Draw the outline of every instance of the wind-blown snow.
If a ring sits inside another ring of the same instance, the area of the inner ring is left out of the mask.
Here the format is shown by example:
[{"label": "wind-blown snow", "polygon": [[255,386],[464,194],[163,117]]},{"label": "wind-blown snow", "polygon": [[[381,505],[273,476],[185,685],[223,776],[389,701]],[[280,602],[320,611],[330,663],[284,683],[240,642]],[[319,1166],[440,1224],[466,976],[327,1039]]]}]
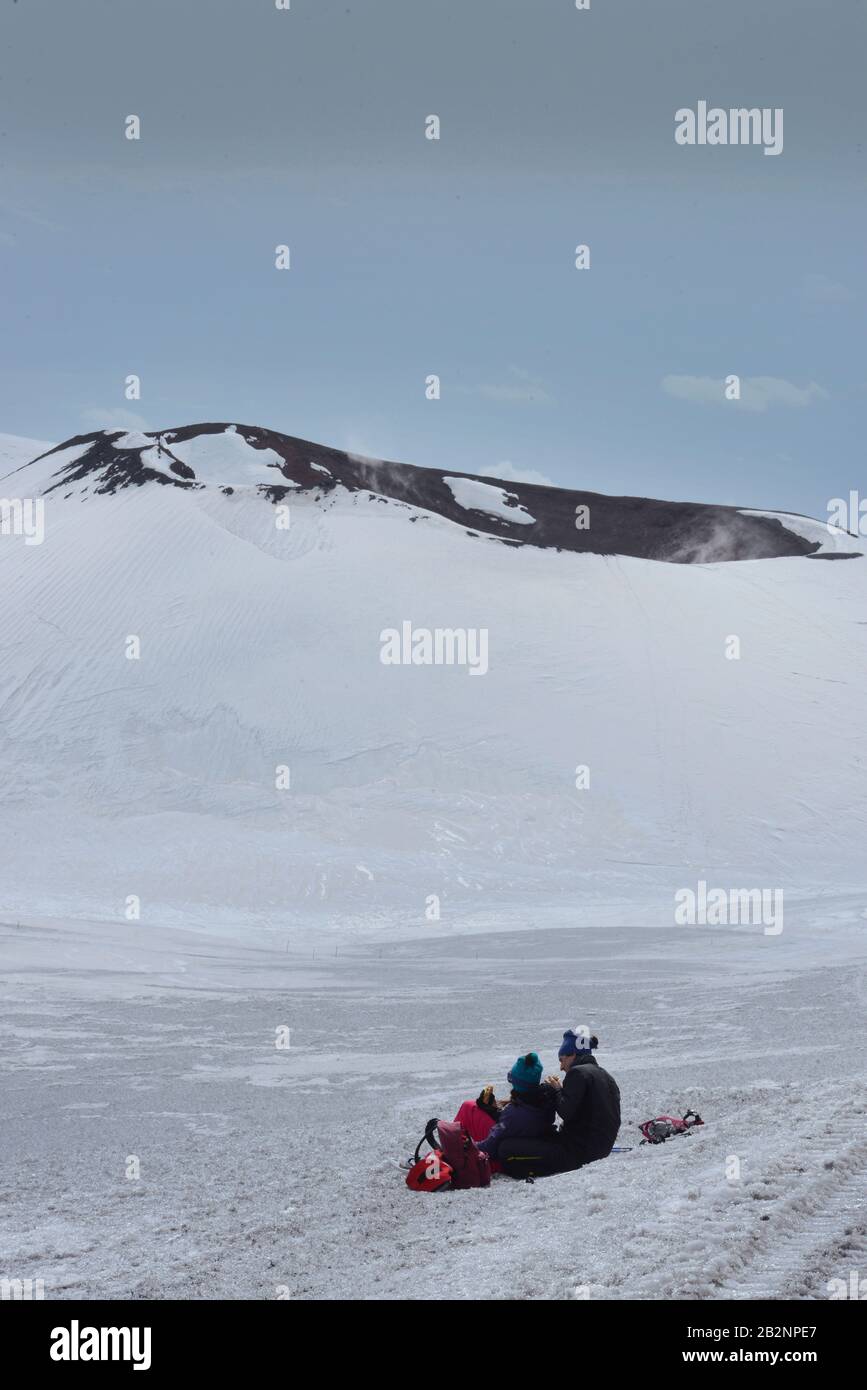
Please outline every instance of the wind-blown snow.
[{"label": "wind-blown snow", "polygon": [[464,508],[483,512],[488,515],[523,524],[533,524],[535,520],[523,506],[516,506],[517,496],[502,488],[473,479],[446,476],[443,480],[452,493],[457,503]]},{"label": "wind-blown snow", "polygon": [[857,537],[842,529],[816,519],[797,514],[764,511],[752,509],[738,509],[745,515],[752,515],[771,518],[777,520],[787,529],[809,541],[820,545],[820,554],[847,553],[865,553],[867,548],[862,537]]}]

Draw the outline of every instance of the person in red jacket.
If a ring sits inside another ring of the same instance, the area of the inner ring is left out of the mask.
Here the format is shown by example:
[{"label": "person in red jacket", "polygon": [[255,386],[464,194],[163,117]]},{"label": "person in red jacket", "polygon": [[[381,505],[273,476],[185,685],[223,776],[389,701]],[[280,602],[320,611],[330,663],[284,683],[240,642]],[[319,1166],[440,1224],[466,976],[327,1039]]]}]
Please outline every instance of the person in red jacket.
[{"label": "person in red jacket", "polygon": [[459,1108],[454,1121],[460,1123],[473,1140],[478,1143],[486,1139],[499,1119],[501,1107],[494,1094],[493,1086],[485,1086],[476,1101],[464,1101]]}]

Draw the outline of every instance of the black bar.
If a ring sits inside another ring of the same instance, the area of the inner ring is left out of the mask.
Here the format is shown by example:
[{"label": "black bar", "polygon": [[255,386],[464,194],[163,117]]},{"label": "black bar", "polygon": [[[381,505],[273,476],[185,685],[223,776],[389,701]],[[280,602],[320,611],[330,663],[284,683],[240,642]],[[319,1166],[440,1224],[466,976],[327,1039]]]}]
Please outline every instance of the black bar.
[{"label": "black bar", "polygon": [[[333,1318],[348,1333],[346,1303],[328,1304],[321,1311],[333,1328],[327,1339],[312,1335],[320,1322],[310,1302],[223,1302],[69,1301],[5,1303],[2,1310],[5,1359],[25,1374],[33,1370],[66,1376],[80,1370],[91,1376],[104,1366],[113,1373],[164,1376],[186,1371],[219,1375],[265,1371],[270,1364],[292,1376],[300,1370],[298,1357],[306,1353],[325,1369],[341,1351],[355,1360],[359,1375],[368,1356],[375,1355],[378,1365],[392,1357],[399,1368],[412,1354],[412,1323],[417,1312],[425,1348],[441,1345],[444,1358],[451,1356],[449,1337],[458,1303],[442,1322],[441,1300],[408,1300],[401,1337],[392,1343],[367,1340],[377,1320],[377,1300],[365,1301],[359,1341],[334,1337]],[[664,1377],[680,1368],[763,1366],[769,1372],[794,1364],[826,1374],[853,1364],[857,1354],[856,1325],[864,1322],[849,1299],[817,1301],[654,1302],[566,1300],[553,1311],[557,1322],[546,1321],[555,1347],[558,1333],[593,1334],[586,1347],[598,1371],[595,1334],[604,1326],[614,1333],[605,1380],[617,1380],[624,1371]],[[97,1340],[87,1329],[124,1329],[129,1336],[117,1338],[116,1349],[129,1359],[83,1359],[93,1347],[110,1357],[116,1346],[110,1334]],[[485,1303],[485,1342],[498,1331],[498,1304]],[[53,1359],[51,1349],[71,1355],[77,1349],[78,1359]],[[505,1335],[514,1316],[506,1310]],[[382,1308],[387,1326],[392,1314]],[[556,1373],[553,1361],[546,1375]]]}]

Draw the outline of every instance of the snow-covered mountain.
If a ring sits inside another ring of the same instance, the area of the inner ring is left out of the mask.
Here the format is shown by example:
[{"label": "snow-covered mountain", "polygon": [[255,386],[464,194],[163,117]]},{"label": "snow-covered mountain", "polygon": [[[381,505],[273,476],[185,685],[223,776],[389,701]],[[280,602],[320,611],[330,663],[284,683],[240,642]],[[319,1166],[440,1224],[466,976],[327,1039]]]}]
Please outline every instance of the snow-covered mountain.
[{"label": "snow-covered mountain", "polygon": [[18,463],[29,465],[9,481],[37,495],[68,497],[111,494],[151,482],[190,491],[218,487],[228,495],[240,488],[254,488],[274,502],[308,490],[323,498],[338,489],[367,494],[370,500],[398,502],[515,544],[688,563],[809,555],[828,549],[828,529],[804,518],[725,507],[606,495],[521,483],[511,483],[362,457],[267,430],[233,424],[199,424],[163,432],[103,431],[75,437],[64,444],[29,451],[36,441],[17,441]]},{"label": "snow-covered mountain", "polygon": [[19,468],[55,447],[52,443],[8,434],[0,433],[0,481]]},{"label": "snow-covered mountain", "polygon": [[151,434],[108,432],[79,436],[53,449],[1,439],[0,496],[42,506],[43,540],[16,534],[12,512],[0,541],[2,836],[0,860],[7,911],[120,918],[133,894],[149,921],[227,923],[285,921],[301,908],[421,921],[432,894],[445,915],[471,903],[489,910],[546,893],[576,912],[636,895],[670,915],[671,891],[701,878],[798,890],[861,886],[867,738],[863,723],[867,621],[863,544],[803,517],[576,492],[363,459],[259,428],[208,423]]}]

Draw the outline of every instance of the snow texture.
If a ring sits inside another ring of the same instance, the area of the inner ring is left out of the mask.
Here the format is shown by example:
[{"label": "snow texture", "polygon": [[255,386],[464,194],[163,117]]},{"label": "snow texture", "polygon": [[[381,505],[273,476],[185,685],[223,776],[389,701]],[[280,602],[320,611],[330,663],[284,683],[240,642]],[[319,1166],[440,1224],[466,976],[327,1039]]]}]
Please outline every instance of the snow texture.
[{"label": "snow texture", "polygon": [[275,473],[282,461],[272,449],[255,449],[233,426],[219,435],[201,436],[184,441],[171,443],[171,453],[192,468],[197,478],[210,483],[239,486],[283,481]]},{"label": "snow texture", "polygon": [[820,554],[833,554],[857,552],[865,553],[864,537],[856,536],[831,524],[808,517],[790,513],[772,512],[749,509],[739,509],[743,515],[766,517],[777,520],[787,529],[811,542],[820,544]]},{"label": "snow texture", "polygon": [[0,433],[0,480],[4,479],[7,475],[27,464],[55,446],[51,443]]},{"label": "snow texture", "polygon": [[[826,1298],[828,1281],[867,1267],[864,1202],[867,948],[864,558],[826,565],[801,557],[688,565],[497,544],[436,515],[341,487],[293,496],[288,529],[252,481],[269,462],[223,433],[167,446],[200,476],[240,491],[167,486],[153,479],[108,495],[48,493],[45,543],[0,537],[0,758],[0,878],[2,1277],[43,1278],[47,1297],[422,1298]],[[553,1071],[559,1036],[577,1021],[593,1029],[624,1097],[622,1143],[637,1144],[639,1123],[659,1113],[699,1109],[706,1127],[656,1149],[638,1148],[558,1179],[433,1198],[408,1193],[400,1169],[431,1115],[448,1116],[531,1047]],[[383,666],[379,634],[406,621],[432,629],[487,629],[491,665],[477,681],[453,666]],[[673,895],[703,880],[717,887],[784,889],[784,928],[676,926]],[[87,445],[73,446],[4,480],[6,495],[31,495]]]},{"label": "snow texture", "polygon": [[499,487],[473,479],[446,476],[443,480],[452,493],[458,504],[466,509],[479,511],[491,516],[522,524],[533,524],[536,519],[521,506],[517,506],[517,495]]}]

